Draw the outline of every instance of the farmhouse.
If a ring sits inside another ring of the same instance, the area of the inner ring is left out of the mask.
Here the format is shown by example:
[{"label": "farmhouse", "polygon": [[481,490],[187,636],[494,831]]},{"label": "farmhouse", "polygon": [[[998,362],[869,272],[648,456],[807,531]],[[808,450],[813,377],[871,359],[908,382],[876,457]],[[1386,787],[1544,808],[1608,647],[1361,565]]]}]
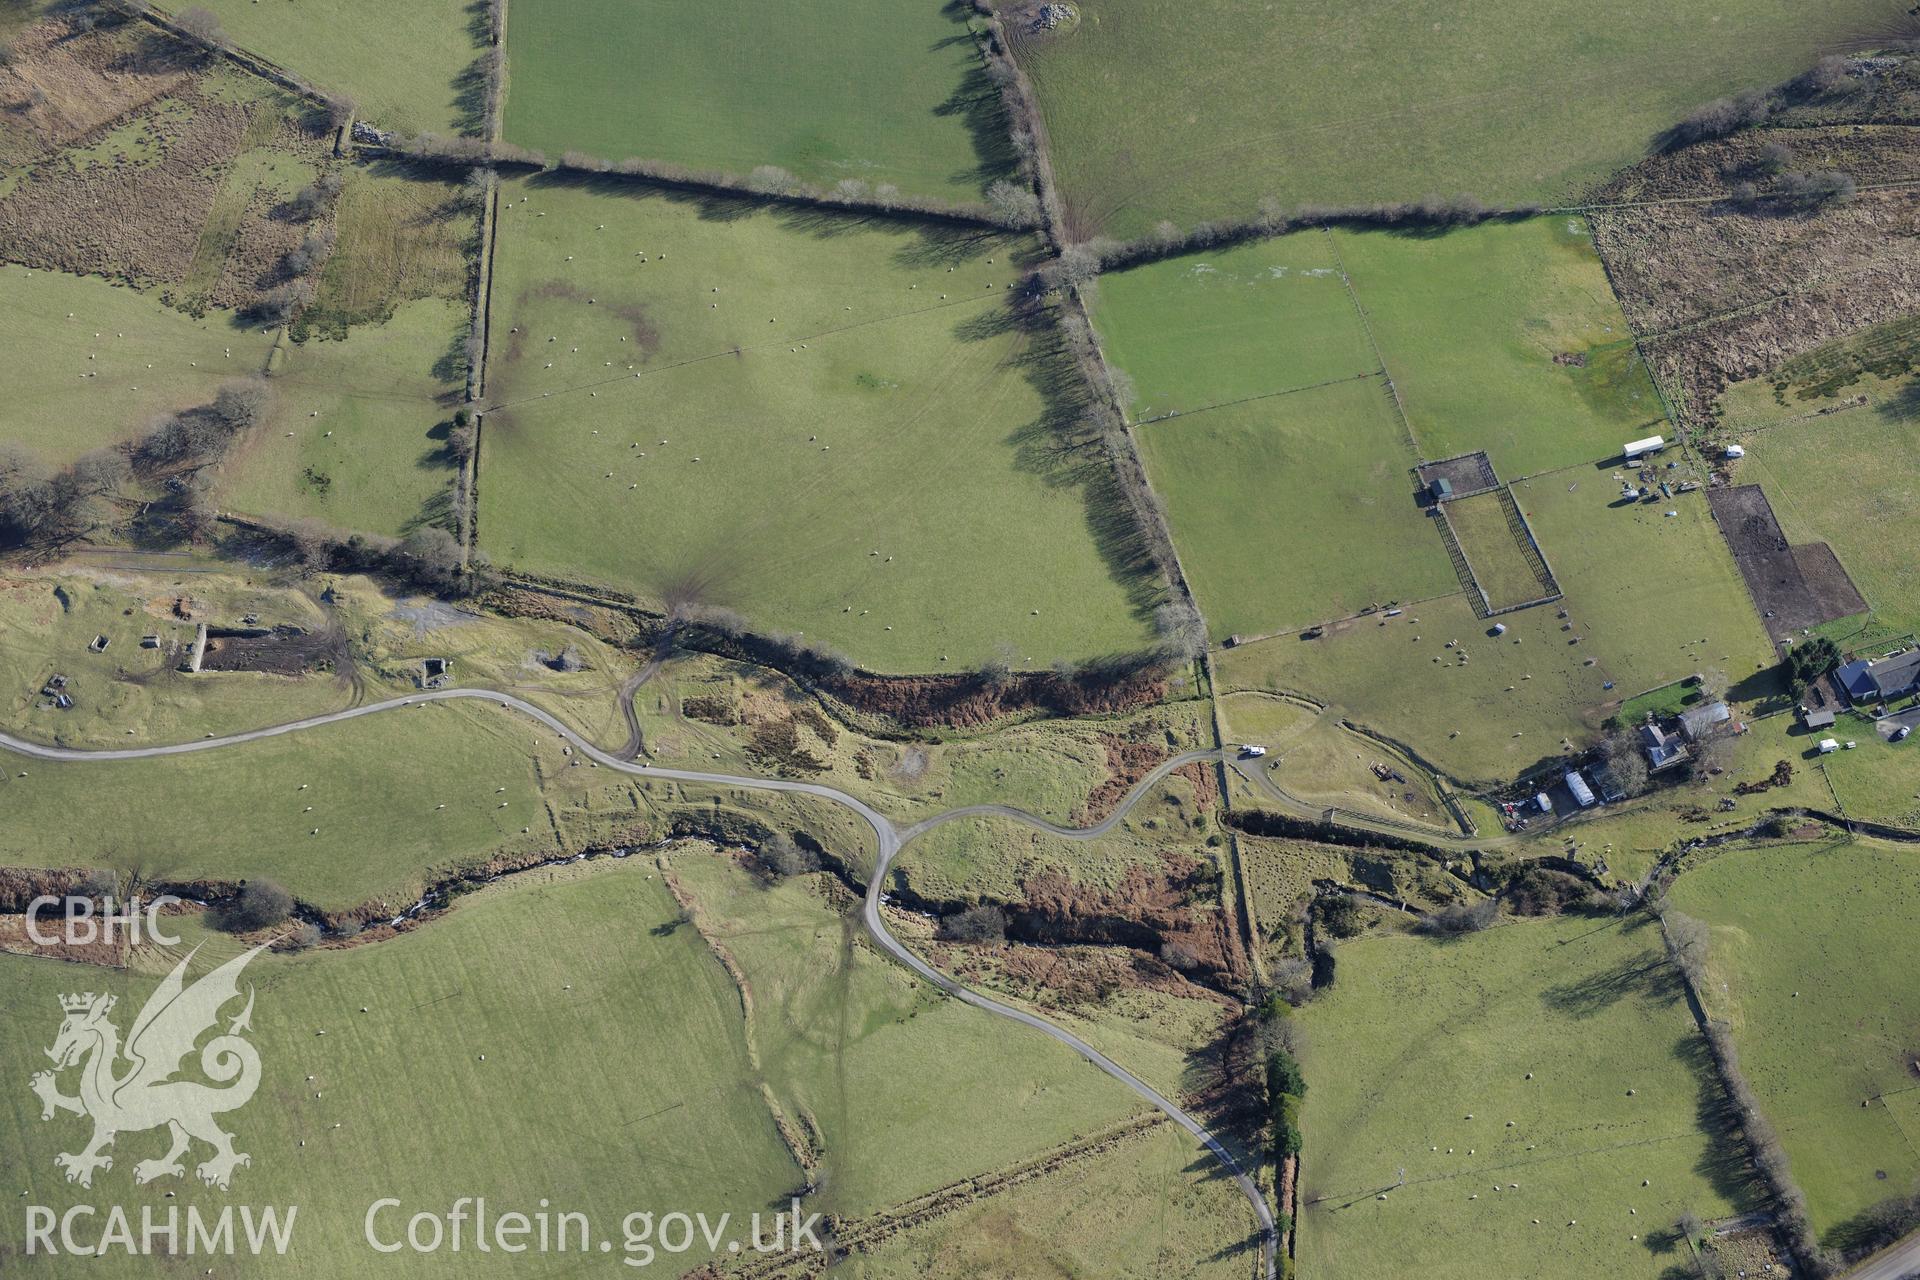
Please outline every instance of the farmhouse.
[{"label": "farmhouse", "polygon": [[1650,771],[1657,772],[1682,762],[1687,758],[1688,752],[1678,734],[1669,731],[1656,724],[1648,724],[1641,728],[1642,748],[1647,757]]},{"label": "farmhouse", "polygon": [[1856,660],[1841,666],[1835,673],[1835,680],[1854,703],[1873,701],[1889,701],[1920,690],[1920,649],[1913,649],[1878,661]]}]

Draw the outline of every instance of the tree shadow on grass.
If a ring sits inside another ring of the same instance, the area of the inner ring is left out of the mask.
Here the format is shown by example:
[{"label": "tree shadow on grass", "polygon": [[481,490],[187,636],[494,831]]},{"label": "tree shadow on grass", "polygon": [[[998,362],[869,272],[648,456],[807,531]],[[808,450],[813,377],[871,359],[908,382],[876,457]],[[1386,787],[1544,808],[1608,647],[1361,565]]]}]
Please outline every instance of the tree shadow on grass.
[{"label": "tree shadow on grass", "polygon": [[1875,406],[1876,413],[1886,421],[1899,422],[1920,419],[1920,374],[1905,381],[1895,393]]},{"label": "tree shadow on grass", "polygon": [[1695,1124],[1708,1141],[1693,1169],[1727,1202],[1742,1214],[1763,1209],[1767,1202],[1737,1108],[1723,1085],[1705,1036],[1691,1030],[1673,1043],[1672,1056],[1681,1063],[1696,1085]]},{"label": "tree shadow on grass", "polygon": [[487,131],[487,111],[491,38],[491,28],[487,0],[475,0],[466,7],[469,35],[480,52],[476,58],[458,73],[450,83],[454,128],[461,135],[484,137]]},{"label": "tree shadow on grass", "polygon": [[[942,118],[959,117],[970,138],[977,165],[949,174],[952,181],[972,184],[983,190],[994,179],[1010,177],[1018,170],[1018,157],[1011,143],[1011,133],[998,90],[986,73],[985,63],[977,58],[950,95],[933,113]],[[958,43],[974,45],[974,37],[969,33],[936,42],[930,52]],[[964,11],[965,5],[955,2],[945,7],[949,13]]]},{"label": "tree shadow on grass", "polygon": [[1679,975],[1663,955],[1645,954],[1609,968],[1547,989],[1541,995],[1542,1004],[1550,1011],[1577,1019],[1592,1018],[1622,1000],[1633,997],[1671,1004],[1683,999],[1684,991]]},{"label": "tree shadow on grass", "polygon": [[1131,609],[1143,619],[1165,599],[1154,558],[1116,471],[1116,466],[1132,464],[1130,457],[1116,457],[1099,435],[1092,412],[1091,390],[1079,375],[1055,327],[1039,318],[1027,319],[1033,330],[1009,362],[1038,393],[1045,407],[1041,416],[1015,429],[1005,440],[1013,449],[1016,468],[1038,478],[1050,488],[1077,488],[1083,499],[1089,533],[1112,578],[1124,589]]}]

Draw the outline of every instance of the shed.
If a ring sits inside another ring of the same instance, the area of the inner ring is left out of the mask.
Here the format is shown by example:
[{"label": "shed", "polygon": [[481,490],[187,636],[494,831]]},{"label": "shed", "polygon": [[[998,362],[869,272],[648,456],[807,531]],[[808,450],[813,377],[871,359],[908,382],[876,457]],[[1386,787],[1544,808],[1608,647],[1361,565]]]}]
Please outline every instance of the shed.
[{"label": "shed", "polygon": [[1569,770],[1564,776],[1564,782],[1575,799],[1582,808],[1591,807],[1596,803],[1596,797],[1584,778],[1577,771]]},{"label": "shed", "polygon": [[1453,487],[1450,481],[1444,477],[1440,477],[1433,480],[1430,486],[1430,492],[1433,499],[1437,502],[1447,500],[1453,496]]},{"label": "shed", "polygon": [[1808,711],[1804,713],[1803,721],[1805,726],[1809,729],[1830,728],[1836,724],[1837,716],[1834,710],[1829,708],[1816,711]]},{"label": "shed", "polygon": [[1688,738],[1697,741],[1719,726],[1730,722],[1733,716],[1725,701],[1716,701],[1712,703],[1688,708],[1680,714],[1682,730]]},{"label": "shed", "polygon": [[1623,448],[1623,455],[1626,461],[1631,462],[1648,455],[1660,452],[1667,446],[1663,437],[1657,435],[1640,440],[1627,443]]}]

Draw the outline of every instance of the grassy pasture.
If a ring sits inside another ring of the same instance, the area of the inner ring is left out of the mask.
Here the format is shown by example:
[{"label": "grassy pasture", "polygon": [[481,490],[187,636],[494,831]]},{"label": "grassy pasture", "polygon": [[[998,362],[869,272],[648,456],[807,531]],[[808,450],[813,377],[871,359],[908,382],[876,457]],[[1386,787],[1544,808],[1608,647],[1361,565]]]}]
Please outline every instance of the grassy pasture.
[{"label": "grassy pasture", "polygon": [[0,826],[0,865],[35,867],[117,866],[154,878],[235,880],[255,876],[276,877],[296,896],[326,911],[383,899],[397,910],[411,904],[431,870],[478,864],[495,851],[554,849],[553,829],[542,804],[541,774],[565,767],[550,735],[536,735],[525,720],[493,709],[447,704],[399,710],[236,747],[163,759],[61,763],[6,756],[0,799],[8,820]]},{"label": "grassy pasture", "polygon": [[1302,1273],[1321,1277],[1535,1275],[1551,1257],[1551,1274],[1659,1276],[1687,1259],[1670,1226],[1684,1210],[1710,1220],[1758,1207],[1724,1124],[1718,1083],[1653,924],[1564,918],[1504,927],[1446,943],[1412,936],[1370,938],[1342,946],[1336,983],[1298,1016],[1306,1030],[1305,1169],[1297,1253]]},{"label": "grassy pasture", "polygon": [[1913,1143],[1913,1059],[1920,1054],[1920,993],[1912,979],[1910,906],[1920,888],[1920,860],[1910,851],[1861,841],[1812,852],[1798,846],[1733,850],[1683,875],[1671,889],[1676,907],[1713,924],[1706,998],[1711,1015],[1730,1022],[1746,1074],[1786,1147],[1818,1231],[1824,1234],[1887,1195],[1910,1189],[1920,1174]]},{"label": "grassy pasture", "polygon": [[471,74],[482,54],[485,26],[484,10],[467,0],[416,0],[400,7],[359,0],[209,0],[202,6],[216,13],[234,45],[276,62],[328,94],[348,97],[357,105],[357,116],[384,129],[410,135],[423,132],[479,134],[479,81]]},{"label": "grassy pasture", "polygon": [[1785,423],[1743,437],[1748,456],[1736,464],[1740,482],[1763,484],[1785,534],[1792,542],[1827,541],[1874,610],[1875,621],[1902,630],[1920,629],[1920,566],[1911,550],[1920,534],[1920,485],[1910,468],[1886,465],[1888,459],[1920,457],[1920,402],[1909,379],[1904,399],[1891,397],[1875,405],[1816,420]]},{"label": "grassy pasture", "polygon": [[896,186],[909,193],[972,203],[1012,163],[998,102],[959,6],[847,0],[827,11],[805,6],[768,6],[745,0],[658,0],[639,11],[623,0],[522,0],[508,23],[509,83],[505,128],[508,140],[557,155],[574,149],[615,161],[636,156],[690,167],[746,174],[760,165],[777,165],[808,181],[830,186],[844,179]]},{"label": "grassy pasture", "polygon": [[1645,368],[1633,350],[1628,324],[1612,294],[1584,219],[1552,215],[1437,235],[1335,231],[1332,235],[1400,394],[1425,459],[1485,449],[1502,479],[1616,456],[1623,443],[1660,430],[1664,413]]},{"label": "grassy pasture", "polygon": [[1191,782],[1172,777],[1142,799],[1116,830],[1096,840],[1065,840],[1012,819],[992,815],[951,821],[916,839],[889,872],[895,885],[929,901],[1023,900],[1028,878],[1047,873],[1061,873],[1077,883],[1115,888],[1137,867],[1153,875],[1163,870],[1168,851],[1206,859],[1201,842],[1212,828],[1210,819],[1195,807]]},{"label": "grassy pasture", "polygon": [[1223,652],[1216,660],[1223,688],[1306,694],[1330,702],[1335,710],[1412,747],[1456,779],[1487,780],[1510,777],[1558,753],[1562,737],[1588,737],[1630,696],[1699,671],[1716,671],[1736,684],[1770,661],[1770,652],[1723,542],[1698,494],[1624,508],[1611,506],[1612,484],[1604,472],[1563,484],[1570,472],[1518,484],[1514,495],[1535,529],[1566,595],[1559,603],[1503,616],[1508,633],[1496,639],[1459,594],[1411,605],[1400,618],[1368,617],[1331,627],[1317,640],[1283,637]]},{"label": "grassy pasture", "polygon": [[1205,411],[1142,427],[1136,433],[1151,481],[1164,502],[1184,566],[1215,635],[1260,634],[1352,613],[1376,602],[1427,597],[1453,589],[1455,579],[1438,534],[1414,504],[1411,465],[1387,391],[1375,377]]},{"label": "grassy pasture", "polygon": [[833,218],[558,181],[506,183],[497,246],[489,397],[479,479],[481,542],[501,564],[738,608],[758,627],[789,627],[879,670],[961,670],[1006,646],[1021,667],[1136,647],[1144,640],[1142,582],[1102,554],[1105,471],[1054,452],[1048,388],[1059,369],[1042,336],[1007,330],[1002,302],[1026,243],[1001,236]]},{"label": "grassy pasture", "polygon": [[466,305],[438,298],[404,303],[384,325],[353,328],[344,340],[313,339],[284,345],[271,377],[276,399],[272,414],[224,464],[223,506],[246,513],[318,517],[340,528],[399,536],[444,514],[458,466],[443,441],[460,395],[461,363],[455,354],[470,324]]},{"label": "grassy pasture", "polygon": [[167,307],[152,296],[100,280],[0,265],[0,346],[9,352],[8,396],[0,411],[0,439],[24,445],[51,463],[68,461],[89,449],[132,437],[154,415],[209,402],[222,381],[257,373],[264,367],[271,339],[240,324],[228,313],[213,309],[199,321]]},{"label": "grassy pasture", "polygon": [[693,898],[698,925],[733,957],[753,991],[749,1026],[767,1081],[789,1116],[824,1134],[822,1207],[848,1215],[867,1214],[969,1175],[999,1169],[1137,1112],[1142,1105],[1131,1093],[1038,1033],[1000,1030],[977,1011],[937,995],[857,938],[856,904],[814,875],[762,888],[733,862],[717,855],[689,851],[673,855],[673,870]]},{"label": "grassy pasture", "polygon": [[1186,227],[1206,218],[1251,216],[1265,197],[1285,206],[1388,202],[1467,190],[1489,201],[1562,200],[1642,156],[1650,138],[1706,100],[1796,75],[1839,40],[1898,23],[1900,0],[1847,0],[1815,10],[1783,0],[1739,0],[1714,14],[1710,28],[1690,9],[1640,0],[1601,9],[1567,0],[1545,0],[1520,24],[1495,0],[1472,0],[1410,28],[1405,12],[1325,0],[1289,0],[1273,9],[1215,0],[1171,8],[1148,0],[1087,0],[1070,30],[1019,37],[1015,51],[1035,80],[1061,182],[1081,230],[1125,237],[1147,232],[1163,217]]},{"label": "grassy pasture", "polygon": [[[524,1275],[529,1256],[475,1253],[470,1230],[461,1254],[375,1256],[361,1235],[368,1206],[383,1195],[402,1199],[394,1231],[421,1209],[442,1213],[460,1196],[485,1195],[497,1211],[537,1211],[542,1201],[591,1216],[593,1237],[622,1242],[621,1218],[642,1206],[744,1216],[780,1200],[802,1180],[760,1098],[733,983],[693,929],[672,927],[677,908],[653,866],[637,859],[527,876],[464,901],[452,914],[403,936],[347,950],[255,958],[241,979],[258,991],[252,1024],[264,1071],[258,1096],[223,1120],[253,1163],[236,1171],[231,1193],[205,1188],[194,1178],[136,1190],[132,1165],[164,1149],[164,1133],[124,1133],[91,1191],[65,1183],[52,1157],[84,1139],[79,1119],[43,1124],[27,1090],[0,1110],[0,1152],[32,1202],[56,1207],[95,1202],[190,1204],[214,1215],[230,1201],[300,1206],[292,1247],[258,1272],[289,1276],[394,1275]],[[59,1024],[59,993],[106,989],[122,997],[115,1016],[123,1032],[173,956],[148,955],[138,970],[82,969],[51,961],[0,956],[15,1031],[0,1048],[0,1065],[20,1080],[48,1064],[41,1053]],[[117,1254],[89,1265],[97,1275],[150,1276],[154,1260]],[[9,1273],[71,1276],[69,1260],[13,1259]],[[619,1265],[574,1254],[543,1258],[538,1274]],[[231,939],[212,937],[193,967],[195,975],[238,949]],[[17,1215],[0,1237],[19,1246]]]},{"label": "grassy pasture", "polygon": [[406,301],[430,298],[466,303],[471,263],[478,246],[478,209],[465,201],[461,184],[448,181],[427,168],[389,162],[349,166],[332,217],[338,240],[324,267],[313,304],[303,312],[296,326],[297,338],[317,329],[342,338],[351,325],[384,323]]},{"label": "grassy pasture", "polygon": [[1249,1213],[1233,1188],[1211,1174],[1212,1157],[1182,1133],[1163,1125],[1107,1151],[897,1234],[870,1252],[857,1254],[840,1265],[841,1272],[858,1280],[967,1280],[986,1275],[1008,1280],[1142,1280],[1176,1274],[1202,1280],[1236,1280],[1247,1273],[1246,1259],[1229,1248],[1248,1231]]},{"label": "grassy pasture", "polygon": [[[1310,730],[1251,766],[1268,770],[1275,782],[1291,795],[1310,804],[1339,807],[1456,833],[1431,779],[1409,761],[1326,718]],[[1375,761],[1397,770],[1408,780],[1404,783],[1380,780],[1370,769]]]},{"label": "grassy pasture", "polygon": [[1128,374],[1136,385],[1135,418],[1145,420],[1280,393],[1378,371],[1358,317],[1324,236],[1293,234],[1214,252],[1172,258],[1101,276],[1095,284],[1093,313],[1109,363]]},{"label": "grassy pasture", "polygon": [[1546,592],[1509,524],[1507,506],[1498,491],[1450,501],[1444,508],[1480,588],[1485,591],[1492,609],[1537,599]]}]

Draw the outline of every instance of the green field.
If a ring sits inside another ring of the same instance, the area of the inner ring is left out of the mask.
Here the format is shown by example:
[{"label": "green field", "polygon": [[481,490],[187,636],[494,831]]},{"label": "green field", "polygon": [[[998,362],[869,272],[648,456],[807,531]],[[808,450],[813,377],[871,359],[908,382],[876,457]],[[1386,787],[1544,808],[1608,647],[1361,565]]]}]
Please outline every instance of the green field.
[{"label": "green field", "polygon": [[1489,608],[1503,608],[1539,598],[1548,593],[1510,526],[1507,497],[1498,491],[1446,502],[1444,509],[1480,589],[1486,593]]},{"label": "green field", "polygon": [[850,894],[830,895],[823,877],[800,877],[769,890],[758,886],[730,859],[689,851],[673,857],[674,872],[695,900],[697,921],[738,964],[751,991],[750,1029],[767,1082],[787,1113],[823,1135],[821,1208],[852,1216],[865,1215],[973,1174],[998,1170],[1138,1112],[1143,1103],[1065,1048],[1032,1031],[1001,1028],[978,1011],[937,995],[855,937],[858,927]]},{"label": "green field", "polygon": [[1260,634],[1350,614],[1377,602],[1421,598],[1454,590],[1455,580],[1439,535],[1413,501],[1412,458],[1403,442],[1388,391],[1377,378],[1366,378],[1184,416],[1138,429],[1137,436],[1150,479],[1164,501],[1185,570],[1216,638],[1238,633]]},{"label": "green field", "polygon": [[537,179],[505,184],[498,236],[487,413],[479,478],[481,543],[500,564],[738,609],[760,629],[791,628],[879,670],[963,670],[1008,645],[1018,666],[1139,647],[1144,638],[1141,581],[1103,556],[1097,530],[1107,509],[1105,464],[1057,452],[1048,387],[1060,371],[1042,335],[1009,328],[1002,303],[1025,244],[999,236],[776,211]]},{"label": "green field", "polygon": [[54,463],[68,461],[89,449],[133,437],[156,415],[210,402],[221,382],[258,373],[265,365],[271,337],[216,309],[199,321],[169,308],[152,296],[94,279],[0,264],[0,346],[9,352],[8,398],[0,413],[0,440],[20,443]]},{"label": "green field", "polygon": [[899,1233],[870,1252],[855,1254],[837,1269],[854,1280],[975,1280],[986,1275],[1001,1280],[1152,1280],[1175,1275],[1203,1280],[1241,1280],[1248,1272],[1246,1257],[1228,1246],[1249,1230],[1250,1214],[1234,1188],[1212,1174],[1213,1157],[1172,1127],[1163,1125],[1114,1149],[966,1206],[960,1211]]},{"label": "green field", "polygon": [[1920,402],[1909,379],[1904,397],[1896,394],[1875,405],[1815,420],[1783,424],[1742,437],[1748,455],[1737,464],[1740,483],[1761,483],[1790,542],[1828,541],[1872,608],[1877,622],[1901,630],[1920,630],[1920,563],[1910,551],[1920,533],[1920,485],[1909,468],[1886,468],[1885,459],[1920,457]]},{"label": "green field", "polygon": [[458,466],[443,440],[459,398],[464,366],[458,354],[470,321],[466,305],[439,298],[404,303],[388,323],[354,328],[343,341],[314,338],[285,346],[273,372],[274,411],[224,465],[223,507],[254,515],[317,517],[341,529],[399,536],[444,514]]},{"label": "green field", "polygon": [[555,851],[554,829],[543,807],[536,740],[549,773],[565,765],[550,734],[535,734],[527,720],[494,709],[445,704],[402,709],[240,746],[156,760],[56,763],[5,755],[0,800],[8,819],[0,828],[0,865],[35,867],[119,867],[149,878],[234,880],[267,875],[321,910],[342,911],[371,900],[399,910],[411,905],[432,871],[473,866],[497,851]]},{"label": "green field", "polygon": [[[1305,232],[1215,254],[1192,254],[1101,278],[1094,314],[1112,361],[1135,380],[1140,447],[1197,594],[1217,637],[1298,627],[1381,603],[1431,597],[1456,587],[1442,541],[1414,505],[1410,465],[1483,448],[1506,478],[1610,458],[1661,412],[1582,220],[1549,216],[1425,237],[1377,232]],[[1498,518],[1467,552],[1500,606],[1542,593]],[[1378,341],[1392,385],[1361,376],[1381,365],[1368,337]],[[1344,269],[1367,322],[1362,326],[1341,277]]]},{"label": "green field", "polygon": [[1133,379],[1136,389],[1134,416],[1141,421],[1281,393],[1378,371],[1326,236],[1293,234],[1219,251],[1177,257],[1102,275],[1089,292],[1108,363]]},{"label": "green field", "polygon": [[1664,414],[1583,220],[1571,217],[1544,217],[1437,235],[1335,232],[1334,239],[1402,399],[1423,456],[1431,460],[1484,449],[1503,479],[1617,456],[1623,443],[1662,430]]},{"label": "green field", "polygon": [[344,96],[357,105],[357,116],[382,129],[402,133],[480,133],[481,101],[473,71],[484,39],[485,17],[469,0],[416,0],[398,7],[357,0],[207,0],[203,7],[215,12],[233,45],[272,60],[331,96]]},{"label": "green field", "polygon": [[1081,234],[1139,235],[1164,218],[1186,227],[1206,218],[1251,216],[1265,197],[1286,207],[1399,201],[1466,191],[1489,201],[1563,200],[1642,156],[1651,138],[1702,103],[1740,89],[1764,87],[1803,70],[1837,41],[1899,22],[1900,0],[1850,0],[1814,9],[1785,0],[1735,0],[1703,27],[1698,10],[1641,0],[1603,8],[1562,0],[1532,6],[1523,23],[1497,0],[1478,0],[1431,15],[1324,0],[1290,0],[1271,9],[1216,0],[1171,7],[1144,0],[1085,0],[1075,24],[1051,35],[1019,35],[1015,51],[1036,82],[1058,174]]},{"label": "green field", "polygon": [[[26,1088],[0,1113],[0,1152],[30,1204],[163,1202],[216,1215],[229,1202],[300,1207],[288,1255],[249,1268],[269,1275],[524,1275],[535,1255],[476,1254],[470,1230],[461,1254],[376,1256],[361,1235],[369,1205],[384,1196],[404,1203],[379,1221],[390,1240],[416,1211],[446,1212],[458,1197],[485,1195],[495,1212],[569,1209],[591,1215],[595,1238],[622,1242],[621,1219],[637,1210],[746,1214],[768,1210],[803,1181],[758,1093],[734,986],[693,929],[672,926],[677,909],[653,866],[637,859],[523,878],[463,903],[449,916],[401,937],[347,950],[256,958],[242,976],[257,994],[251,1023],[264,1070],[258,1096],[221,1120],[253,1162],[235,1172],[230,1193],[205,1188],[194,1177],[137,1192],[131,1167],[165,1149],[164,1133],[125,1132],[90,1191],[64,1182],[53,1155],[80,1149],[85,1122],[68,1115],[46,1125]],[[149,956],[138,972],[86,967],[0,956],[14,1026],[0,1052],[8,1076],[22,1081],[38,1069],[60,1023],[59,994],[102,989],[122,996],[113,1018],[125,1032],[157,978],[161,956]],[[95,1275],[152,1275],[153,1259],[117,1257],[88,1263]],[[538,1258],[537,1275],[619,1266],[575,1255]],[[14,1258],[10,1273],[70,1276],[72,1261]],[[194,964],[195,975],[236,946],[215,938]],[[18,1250],[21,1218],[12,1214],[0,1238]]]},{"label": "green field", "polygon": [[508,23],[509,83],[505,129],[508,140],[558,156],[573,149],[613,161],[634,157],[743,175],[762,165],[778,166],[809,182],[830,186],[844,180],[894,185],[909,194],[976,203],[988,182],[1012,166],[1004,119],[959,6],[844,0],[830,9],[733,1],[660,0],[639,11],[623,0],[519,0]]},{"label": "green field", "polygon": [[1746,1076],[1781,1136],[1818,1231],[1823,1235],[1882,1198],[1910,1190],[1920,1177],[1913,1063],[1920,1045],[1920,996],[1911,967],[1912,903],[1920,888],[1920,859],[1910,850],[1858,842],[1809,854],[1805,847],[1735,850],[1681,876],[1671,891],[1675,906],[1713,925],[1706,998],[1711,1015],[1730,1022]]},{"label": "green field", "polygon": [[[1432,782],[1415,764],[1373,741],[1324,717],[1305,733],[1273,751],[1266,759],[1249,763],[1250,769],[1262,769],[1287,793],[1313,806],[1332,806],[1430,827],[1451,835],[1457,833]],[[1381,779],[1371,769],[1375,762],[1400,772],[1407,781],[1400,783]]]},{"label": "green field", "polygon": [[1315,641],[1288,636],[1224,652],[1216,659],[1222,688],[1306,694],[1330,702],[1338,712],[1404,743],[1457,779],[1507,779],[1559,753],[1561,739],[1588,739],[1631,695],[1697,672],[1716,671],[1733,683],[1754,674],[1771,656],[1729,554],[1698,494],[1624,508],[1612,507],[1613,485],[1604,473],[1568,473],[1515,485],[1515,496],[1546,550],[1566,597],[1556,604],[1504,615],[1507,634],[1494,638],[1461,594],[1411,605],[1400,618],[1367,617],[1329,628]]},{"label": "green field", "polygon": [[1685,1210],[1710,1220],[1757,1208],[1758,1195],[1731,1144],[1717,1079],[1651,920],[1609,924],[1567,918],[1498,928],[1449,943],[1408,936],[1364,939],[1341,947],[1335,984],[1297,1016],[1306,1033],[1303,1180],[1297,1257],[1302,1275],[1321,1277],[1540,1275],[1660,1276],[1688,1259],[1671,1226]]}]

